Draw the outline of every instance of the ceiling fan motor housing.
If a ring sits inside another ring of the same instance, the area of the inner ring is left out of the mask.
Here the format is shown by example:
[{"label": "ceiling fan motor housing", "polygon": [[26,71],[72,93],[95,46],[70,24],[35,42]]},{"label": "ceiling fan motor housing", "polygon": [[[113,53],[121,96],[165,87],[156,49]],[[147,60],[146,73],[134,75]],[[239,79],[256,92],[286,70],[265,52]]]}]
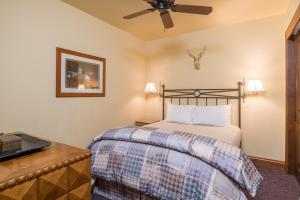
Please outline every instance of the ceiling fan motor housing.
[{"label": "ceiling fan motor housing", "polygon": [[174,5],[174,3],[167,0],[159,0],[155,3],[151,3],[152,7],[159,10],[164,10],[171,9]]}]

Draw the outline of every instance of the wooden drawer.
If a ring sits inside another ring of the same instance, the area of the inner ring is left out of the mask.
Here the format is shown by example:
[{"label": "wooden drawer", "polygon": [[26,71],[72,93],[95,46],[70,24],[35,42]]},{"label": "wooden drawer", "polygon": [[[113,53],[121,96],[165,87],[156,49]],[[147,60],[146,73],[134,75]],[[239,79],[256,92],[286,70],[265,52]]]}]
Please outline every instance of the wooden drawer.
[{"label": "wooden drawer", "polygon": [[57,200],[68,200],[68,194],[66,194],[56,199]]},{"label": "wooden drawer", "polygon": [[69,193],[69,200],[91,200],[91,183],[89,182],[85,184],[80,186],[77,188],[73,190]]},{"label": "wooden drawer", "polygon": [[85,183],[90,182],[91,178],[90,168],[91,168],[90,162],[90,158],[88,158],[70,165],[68,170],[69,176],[69,191],[70,191],[76,188]]},{"label": "wooden drawer", "polygon": [[68,169],[69,168],[66,167],[59,169],[45,175],[41,176],[38,178],[38,182],[39,200],[54,200],[60,197],[68,192]]},{"label": "wooden drawer", "polygon": [[0,199],[3,200],[36,200],[38,199],[38,195],[37,179],[33,179],[33,180],[26,182],[23,183],[7,189],[3,191],[0,192]]},{"label": "wooden drawer", "polygon": [[[4,161],[1,162],[0,173],[0,200],[68,200],[69,198],[74,199],[90,199],[90,159],[91,153],[87,150],[81,149],[67,145],[53,142],[51,148],[15,159]],[[68,197],[71,190],[72,192],[72,197]]]}]

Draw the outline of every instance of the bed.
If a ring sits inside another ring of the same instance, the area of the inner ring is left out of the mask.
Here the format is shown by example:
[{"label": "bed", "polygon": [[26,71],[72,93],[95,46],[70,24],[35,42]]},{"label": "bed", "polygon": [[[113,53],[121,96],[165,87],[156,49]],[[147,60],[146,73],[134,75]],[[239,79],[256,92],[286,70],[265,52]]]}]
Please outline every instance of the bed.
[{"label": "bed", "polygon": [[[111,129],[94,138],[89,147],[92,153],[92,173],[95,178],[93,189],[93,199],[180,199],[232,199],[243,200],[250,196],[254,196],[263,178],[256,169],[253,164],[239,147],[241,142],[241,104],[242,96],[240,82],[237,88],[223,89],[167,89],[162,86],[162,121],[142,127],[131,127]],[[236,111],[236,125],[230,125],[223,127],[177,123],[171,123],[164,120],[167,101],[172,104],[183,105],[203,105],[208,106],[212,104],[218,105],[223,104],[227,105],[235,103]]]},{"label": "bed", "polygon": [[240,148],[241,140],[241,136],[242,136],[240,128],[234,125],[231,125],[223,127],[208,126],[200,125],[185,124],[179,123],[169,123],[164,120],[162,121],[147,125],[144,127],[155,127],[161,129],[169,130],[171,131],[175,131],[175,130],[194,134],[197,135],[205,136],[214,138],[225,142]]}]

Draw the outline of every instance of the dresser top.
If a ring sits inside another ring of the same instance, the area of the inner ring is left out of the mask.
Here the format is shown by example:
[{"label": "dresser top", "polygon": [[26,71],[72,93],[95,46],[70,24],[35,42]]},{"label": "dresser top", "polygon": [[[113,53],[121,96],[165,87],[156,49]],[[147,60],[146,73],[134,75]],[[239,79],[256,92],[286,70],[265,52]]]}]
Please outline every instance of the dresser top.
[{"label": "dresser top", "polygon": [[63,144],[59,143],[53,142],[51,146],[47,149],[30,154],[26,155],[13,159],[5,161],[0,161],[0,183],[1,183],[24,176],[37,176],[42,173],[46,173],[50,170],[54,170],[54,169],[85,158],[90,156],[89,150],[78,148]]}]

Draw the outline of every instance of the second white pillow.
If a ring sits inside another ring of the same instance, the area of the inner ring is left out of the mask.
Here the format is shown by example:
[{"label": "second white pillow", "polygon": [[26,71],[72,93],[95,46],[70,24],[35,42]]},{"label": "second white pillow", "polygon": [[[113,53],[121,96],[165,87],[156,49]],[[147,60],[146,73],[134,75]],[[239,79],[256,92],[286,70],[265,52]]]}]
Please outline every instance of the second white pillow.
[{"label": "second white pillow", "polygon": [[192,114],[192,124],[206,125],[223,127],[231,124],[231,105],[224,105],[220,106],[196,106]]}]

